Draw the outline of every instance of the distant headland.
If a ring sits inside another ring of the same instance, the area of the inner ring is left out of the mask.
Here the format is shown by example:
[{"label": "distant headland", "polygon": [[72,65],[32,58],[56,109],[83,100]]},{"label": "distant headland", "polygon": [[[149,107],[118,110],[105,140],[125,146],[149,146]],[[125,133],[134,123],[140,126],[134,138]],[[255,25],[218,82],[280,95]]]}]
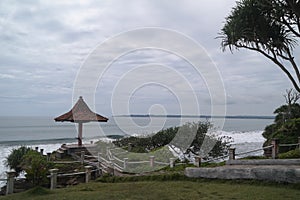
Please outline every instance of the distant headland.
[{"label": "distant headland", "polygon": [[266,116],[244,115],[240,115],[224,116],[220,116],[202,115],[175,115],[177,114],[171,115],[162,115],[144,114],[132,114],[128,115],[116,115],[112,117],[159,117],[176,118],[206,118],[204,119],[211,118],[219,118],[236,119],[273,119],[276,117],[272,116]]}]

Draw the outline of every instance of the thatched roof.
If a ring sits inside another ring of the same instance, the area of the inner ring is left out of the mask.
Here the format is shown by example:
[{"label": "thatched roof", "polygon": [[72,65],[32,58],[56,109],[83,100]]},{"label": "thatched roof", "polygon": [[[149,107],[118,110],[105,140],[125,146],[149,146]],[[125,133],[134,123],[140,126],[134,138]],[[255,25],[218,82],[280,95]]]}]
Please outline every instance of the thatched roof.
[{"label": "thatched roof", "polygon": [[70,111],[60,116],[55,118],[54,120],[64,122],[62,121],[77,122],[81,122],[81,123],[93,121],[103,122],[107,122],[108,120],[108,118],[102,116],[96,113],[92,112],[88,106],[84,101],[82,97],[80,95],[79,99]]}]

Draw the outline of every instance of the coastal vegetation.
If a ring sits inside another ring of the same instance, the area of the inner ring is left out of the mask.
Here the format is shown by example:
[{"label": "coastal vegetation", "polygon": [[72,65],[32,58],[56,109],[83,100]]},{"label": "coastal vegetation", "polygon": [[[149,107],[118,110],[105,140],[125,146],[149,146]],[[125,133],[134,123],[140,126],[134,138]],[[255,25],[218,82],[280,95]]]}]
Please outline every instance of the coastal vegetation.
[{"label": "coastal vegetation", "polygon": [[291,150],[287,152],[279,154],[279,159],[287,159],[300,158],[300,149],[293,149],[295,150]]},{"label": "coastal vegetation", "polygon": [[21,164],[22,168],[26,173],[25,178],[26,176],[27,181],[28,181],[34,186],[40,185],[44,185],[48,183],[48,180],[47,175],[50,168],[50,163],[48,162],[47,161],[46,157],[42,156],[39,152],[32,150],[31,150],[26,153],[22,159],[22,163]]},{"label": "coastal vegetation", "polygon": [[[281,106],[274,111],[275,116],[274,123],[270,125],[266,126],[265,131],[264,129],[263,135],[266,140],[264,146],[270,145],[273,138],[279,139],[281,144],[298,144],[298,137],[300,137],[300,106],[297,102],[300,97],[299,93],[291,89],[286,91],[286,95],[284,95],[287,104]],[[280,153],[284,153],[291,150],[295,149],[296,146],[288,146],[284,147],[280,147],[279,150]],[[281,156],[287,158],[287,156],[292,154],[292,152],[289,154],[285,154],[285,156]],[[293,152],[297,154],[297,151]],[[292,157],[295,157],[294,153]],[[297,155],[300,157],[300,154]]]},{"label": "coastal vegetation", "polygon": [[31,149],[31,148],[23,146],[22,147],[15,149],[14,148],[6,159],[5,161],[5,165],[11,169],[14,169],[16,173],[17,177],[23,170],[22,165],[21,165],[23,158]]},{"label": "coastal vegetation", "polygon": [[[179,127],[173,127],[162,130],[152,135],[144,137],[140,137],[132,136],[118,139],[112,142],[117,146],[124,148],[132,152],[141,153],[146,153],[154,151],[159,149],[167,145],[179,154],[182,153],[186,159],[192,154],[197,155],[202,155],[202,159],[227,155],[229,144],[233,139],[229,137],[218,137],[212,134],[208,134],[208,131],[214,126],[209,122],[199,122],[197,123],[187,123]],[[190,137],[194,137],[190,144],[186,145],[180,144],[185,142],[181,140],[186,140]],[[203,144],[204,140],[211,145]]]},{"label": "coastal vegetation", "polygon": [[20,173],[24,171],[25,173],[26,180],[33,186],[39,185],[43,185],[48,183],[47,176],[48,171],[50,168],[50,163],[46,161],[48,160],[38,152],[28,147],[23,146],[16,149],[13,149],[9,156],[7,157],[6,161],[6,165],[11,169],[15,170],[17,177]]},{"label": "coastal vegetation", "polygon": [[[75,160],[71,156],[67,156],[62,159],[55,157],[55,151],[50,157],[51,161],[47,160],[46,156],[43,155],[39,152],[28,147],[23,146],[12,150],[8,157],[6,159],[5,163],[10,169],[15,171],[17,178],[23,171],[26,178],[22,188],[26,189],[31,188],[35,186],[43,186],[48,187],[49,183],[49,178],[47,178],[50,169],[57,169],[61,172],[67,173],[80,172],[86,171],[84,167],[80,162],[74,162]],[[64,183],[65,185],[68,183]]]}]

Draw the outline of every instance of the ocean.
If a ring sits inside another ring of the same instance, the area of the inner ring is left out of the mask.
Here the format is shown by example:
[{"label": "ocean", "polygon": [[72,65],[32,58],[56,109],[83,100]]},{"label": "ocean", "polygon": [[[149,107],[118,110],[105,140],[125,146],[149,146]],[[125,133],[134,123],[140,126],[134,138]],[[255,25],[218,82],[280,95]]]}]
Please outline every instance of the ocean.
[{"label": "ocean", "polygon": [[[17,148],[23,145],[35,148],[44,149],[45,153],[51,152],[59,148],[64,143],[77,143],[77,129],[76,124],[68,122],[55,122],[52,117],[0,117],[0,179],[6,176],[5,171],[8,170],[4,163],[6,157],[8,156],[12,149]],[[154,117],[150,119],[149,117],[111,117],[107,123],[101,123],[93,122],[83,124],[83,141],[86,143],[90,143],[90,141],[95,141],[110,135],[147,135],[169,127],[178,126],[184,123],[189,122],[205,121],[207,119],[195,118],[172,118]],[[246,119],[225,119],[225,123],[223,128],[221,131],[221,135],[231,136],[234,140],[232,145],[236,147],[236,152],[243,152],[259,148],[261,148],[264,141],[262,134],[265,127],[273,122],[273,119]],[[261,154],[262,152],[257,153]]]}]

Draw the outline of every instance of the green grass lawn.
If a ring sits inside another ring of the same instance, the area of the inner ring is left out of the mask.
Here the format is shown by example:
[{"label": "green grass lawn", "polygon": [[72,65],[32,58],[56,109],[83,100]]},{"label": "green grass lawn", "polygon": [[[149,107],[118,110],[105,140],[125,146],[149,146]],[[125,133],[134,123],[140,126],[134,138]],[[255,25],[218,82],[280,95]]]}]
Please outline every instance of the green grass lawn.
[{"label": "green grass lawn", "polygon": [[33,189],[23,193],[14,194],[7,196],[0,197],[1,200],[9,199],[10,200],[18,199],[23,200],[57,200],[55,199],[64,200],[87,200],[100,199],[119,200],[128,199],[132,200],[139,199],[154,199],[158,200],[165,199],[170,199],[174,200],[181,199],[187,199],[191,200],[198,199],[261,199],[265,200],[270,199],[299,199],[300,195],[300,190],[294,185],[271,184],[248,181],[228,181],[206,180],[193,181],[183,180],[181,181],[150,181],[128,182],[109,183],[93,182],[86,184],[82,184],[72,187],[50,191],[50,190],[41,188]]}]

